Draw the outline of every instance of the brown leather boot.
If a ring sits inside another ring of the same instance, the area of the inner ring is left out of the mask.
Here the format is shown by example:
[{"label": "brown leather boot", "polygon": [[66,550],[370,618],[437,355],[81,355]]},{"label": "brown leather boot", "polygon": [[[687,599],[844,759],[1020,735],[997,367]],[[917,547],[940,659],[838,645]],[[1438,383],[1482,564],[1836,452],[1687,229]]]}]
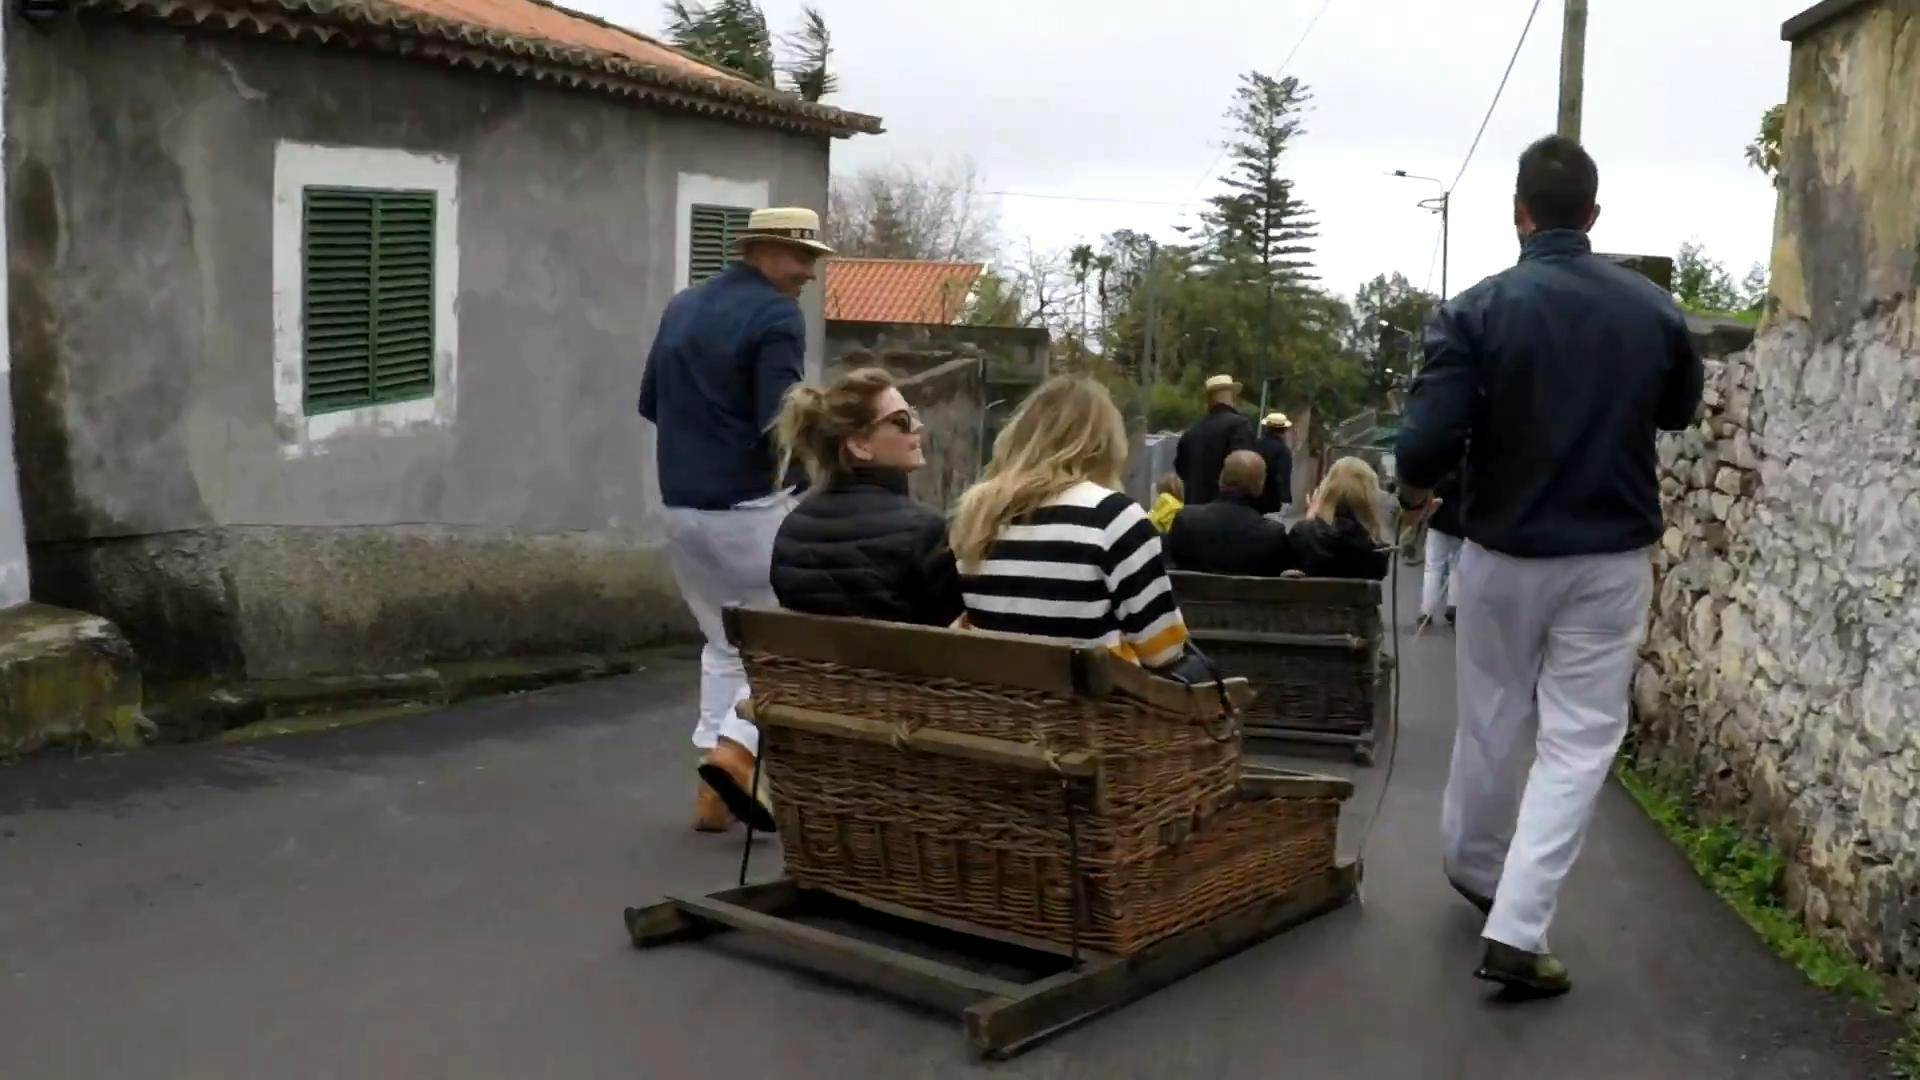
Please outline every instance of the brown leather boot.
[{"label": "brown leather boot", "polygon": [[722,737],[698,767],[700,777],[718,796],[736,818],[748,822],[758,831],[773,832],[776,827],[764,789],[764,776],[761,791],[754,791],[755,757],[738,742]]},{"label": "brown leather boot", "polygon": [[1484,959],[1474,975],[1478,978],[1502,984],[1508,993],[1525,998],[1542,998],[1558,996],[1570,992],[1571,982],[1567,968],[1550,953],[1531,953],[1488,939]]},{"label": "brown leather boot", "polygon": [[712,789],[703,782],[697,785],[696,801],[692,826],[696,831],[713,833],[729,831],[733,823],[733,817],[723,801]]}]

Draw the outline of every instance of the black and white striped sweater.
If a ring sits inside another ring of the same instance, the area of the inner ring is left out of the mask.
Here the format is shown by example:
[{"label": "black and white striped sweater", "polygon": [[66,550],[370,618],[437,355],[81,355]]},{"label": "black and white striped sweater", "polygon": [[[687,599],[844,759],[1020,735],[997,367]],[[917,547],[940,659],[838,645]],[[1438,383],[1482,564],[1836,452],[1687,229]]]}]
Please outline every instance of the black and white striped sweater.
[{"label": "black and white striped sweater", "polygon": [[1161,667],[1180,659],[1188,636],[1168,579],[1159,534],[1139,505],[1123,493],[1083,481],[1002,530],[979,565],[962,572],[962,589],[969,621],[975,628],[1071,640],[1080,644],[1105,646],[1124,658],[1148,667]]}]

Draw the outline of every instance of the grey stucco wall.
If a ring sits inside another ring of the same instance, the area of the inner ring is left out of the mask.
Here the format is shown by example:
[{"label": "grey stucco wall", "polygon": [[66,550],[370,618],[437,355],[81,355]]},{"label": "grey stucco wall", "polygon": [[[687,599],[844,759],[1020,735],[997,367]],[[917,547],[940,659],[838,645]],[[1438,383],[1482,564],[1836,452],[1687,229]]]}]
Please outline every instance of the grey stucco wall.
[{"label": "grey stucco wall", "polygon": [[[650,430],[633,408],[647,347],[676,277],[676,188],[681,172],[766,183],[773,203],[824,205],[828,141],[647,109],[610,98],[380,56],[88,19],[48,28],[15,26],[7,161],[15,338],[15,388],[26,519],[39,597],[118,617],[143,652],[167,636],[170,651],[254,674],[391,666],[434,654],[624,643],[686,623],[658,551],[663,529]],[[280,142],[398,149],[453,157],[459,165],[458,419],[444,428],[337,439],[320,452],[290,456],[274,420],[272,180]],[[817,285],[807,295],[815,367],[822,350]],[[441,634],[451,596],[473,625]],[[365,527],[389,527],[408,544],[365,542]],[[586,634],[585,613],[614,622]],[[199,613],[169,626],[165,611]],[[142,585],[142,565],[165,579]]]}]

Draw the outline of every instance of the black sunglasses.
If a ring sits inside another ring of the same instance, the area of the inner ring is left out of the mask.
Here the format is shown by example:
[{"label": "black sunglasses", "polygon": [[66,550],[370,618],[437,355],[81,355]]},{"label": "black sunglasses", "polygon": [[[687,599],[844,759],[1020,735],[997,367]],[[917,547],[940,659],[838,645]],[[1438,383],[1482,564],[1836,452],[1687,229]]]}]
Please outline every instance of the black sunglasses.
[{"label": "black sunglasses", "polygon": [[915,434],[924,430],[924,426],[916,410],[910,407],[906,409],[896,411],[880,418],[874,422],[873,427],[889,425],[894,427],[903,434]]}]

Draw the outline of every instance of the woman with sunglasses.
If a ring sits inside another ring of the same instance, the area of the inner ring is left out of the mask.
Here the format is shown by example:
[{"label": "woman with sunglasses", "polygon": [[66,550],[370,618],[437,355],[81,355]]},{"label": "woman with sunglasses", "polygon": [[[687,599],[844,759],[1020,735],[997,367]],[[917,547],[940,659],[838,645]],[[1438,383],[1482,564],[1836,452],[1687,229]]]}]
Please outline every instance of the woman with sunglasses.
[{"label": "woman with sunglasses", "polygon": [[784,461],[800,460],[811,478],[811,491],[779,527],[773,547],[770,581],[781,606],[802,612],[944,626],[958,618],[963,608],[953,556],[946,539],[946,521],[940,512],[914,500],[908,490],[908,475],[924,465],[922,422],[885,370],[863,366],[824,388],[797,384],[787,394],[773,430]]}]

